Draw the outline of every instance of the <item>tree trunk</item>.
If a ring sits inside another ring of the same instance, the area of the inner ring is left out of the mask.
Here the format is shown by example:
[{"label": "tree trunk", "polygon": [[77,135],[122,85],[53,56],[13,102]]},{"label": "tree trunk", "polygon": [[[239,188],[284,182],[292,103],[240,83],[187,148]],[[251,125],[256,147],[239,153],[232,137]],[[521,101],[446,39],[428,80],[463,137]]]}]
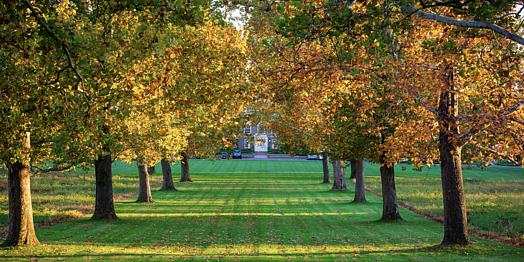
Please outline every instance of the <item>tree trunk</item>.
[{"label": "tree trunk", "polygon": [[367,202],[365,196],[364,172],[364,160],[359,160],[361,161],[354,161],[355,163],[356,176],[355,195],[353,202],[356,203],[362,203]]},{"label": "tree trunk", "polygon": [[323,160],[323,183],[331,183],[331,181],[329,167],[328,159],[327,154],[326,152],[322,152]]},{"label": "tree trunk", "polygon": [[[111,154],[103,155],[99,155],[97,160],[95,160],[96,191],[95,209],[91,220],[98,220],[107,219],[109,220],[118,219],[118,218],[114,209],[113,191],[112,184],[112,167]],[[105,151],[109,152],[108,150]]]},{"label": "tree trunk", "polygon": [[161,162],[163,177],[163,184],[160,190],[161,191],[168,191],[175,190],[176,192],[176,188],[174,186],[172,175],[172,171],[170,166],[170,162],[166,159],[163,159]]},{"label": "tree trunk", "polygon": [[356,160],[350,160],[350,166],[351,170],[350,179],[356,179]]},{"label": "tree trunk", "polygon": [[459,134],[458,123],[454,118],[458,113],[458,95],[454,92],[450,92],[456,89],[453,78],[453,68],[450,64],[445,64],[445,80],[448,90],[443,89],[441,93],[439,104],[439,111],[440,115],[439,122],[440,133],[439,138],[439,147],[441,166],[441,175],[443,195],[444,213],[444,237],[441,245],[445,246],[454,245],[466,246],[471,244],[468,234],[467,227],[467,217],[463,181],[462,172],[461,147],[452,139]]},{"label": "tree trunk", "polygon": [[181,165],[181,178],[180,182],[193,182],[190,176],[189,162],[189,158],[188,154],[184,151],[182,153],[183,160],[182,158]]},{"label": "tree trunk", "polygon": [[[34,228],[30,186],[30,167],[29,160],[22,162],[18,161],[13,164],[9,161],[7,162],[8,172],[8,188],[9,210],[9,224],[8,235],[3,245],[7,246],[30,245],[38,245],[40,244],[36,236]],[[30,133],[28,132],[24,141],[24,145],[29,155],[30,145]]]},{"label": "tree trunk", "polygon": [[334,183],[332,189],[330,190],[347,190],[347,187],[345,179],[345,172],[343,168],[342,169],[343,162],[342,160],[338,160],[333,162]]},{"label": "tree trunk", "polygon": [[394,172],[394,166],[388,167],[385,161],[385,153],[382,154],[380,162],[381,164],[380,170],[381,176],[382,191],[383,203],[383,212],[381,220],[392,221],[401,221],[403,220],[399,212],[395,183]]},{"label": "tree trunk", "polygon": [[139,191],[138,198],[136,202],[154,202],[151,195],[151,192],[149,180],[149,175],[146,167],[142,161],[138,160],[137,163],[139,178]]},{"label": "tree trunk", "polygon": [[148,174],[156,174],[156,166],[155,165],[147,167],[147,170]]}]

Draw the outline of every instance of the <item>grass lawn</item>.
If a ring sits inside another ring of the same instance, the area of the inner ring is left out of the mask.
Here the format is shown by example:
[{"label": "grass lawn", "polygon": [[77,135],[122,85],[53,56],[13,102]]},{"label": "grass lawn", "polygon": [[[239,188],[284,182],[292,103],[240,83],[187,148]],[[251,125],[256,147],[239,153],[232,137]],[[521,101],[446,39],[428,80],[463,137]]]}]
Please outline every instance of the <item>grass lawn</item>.
[{"label": "grass lawn", "polygon": [[[191,173],[194,183],[176,183],[177,192],[158,192],[159,186],[153,191],[154,204],[136,203],[134,198],[117,202],[115,206],[119,221],[89,221],[90,215],[65,221],[50,227],[38,229],[36,234],[43,245],[36,247],[0,247],[0,257],[3,261],[14,260],[34,260],[43,261],[96,259],[125,261],[135,259],[156,261],[183,260],[212,261],[277,261],[286,260],[341,261],[351,260],[364,261],[466,261],[524,261],[524,249],[505,245],[499,242],[472,238],[476,246],[469,248],[436,248],[443,236],[443,226],[402,209],[401,214],[408,222],[388,223],[376,221],[381,217],[382,205],[381,199],[367,194],[368,204],[350,204],[354,191],[330,192],[331,185],[322,184],[321,161],[269,161],[241,160],[212,162],[195,160],[191,163]],[[420,179],[421,173],[399,173],[398,191],[401,199],[407,202],[408,197],[403,195],[401,182],[409,178]],[[373,180],[379,177],[378,166],[366,166],[369,185],[374,187]],[[113,175],[130,179],[137,171],[126,171],[117,166]],[[175,178],[179,176],[179,165],[173,168]],[[504,179],[515,179],[516,174]],[[426,174],[425,180],[434,175]],[[136,180],[129,183],[135,187]]]}]

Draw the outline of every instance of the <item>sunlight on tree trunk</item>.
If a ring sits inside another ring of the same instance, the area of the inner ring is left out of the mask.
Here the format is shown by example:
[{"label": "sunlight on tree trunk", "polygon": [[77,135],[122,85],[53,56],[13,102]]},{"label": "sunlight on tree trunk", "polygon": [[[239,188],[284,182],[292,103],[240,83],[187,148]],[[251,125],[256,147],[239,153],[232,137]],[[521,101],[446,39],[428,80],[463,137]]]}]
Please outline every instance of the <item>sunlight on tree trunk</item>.
[{"label": "sunlight on tree trunk", "polygon": [[149,180],[149,175],[146,167],[142,161],[137,161],[138,172],[139,178],[139,192],[138,197],[136,202],[154,202],[151,195],[151,192]]},{"label": "sunlight on tree trunk", "polygon": [[[30,245],[38,245],[40,244],[36,236],[34,228],[30,184],[30,168],[29,159],[26,161],[18,161],[12,164],[8,161],[7,165],[8,169],[8,184],[9,206],[9,224],[8,235],[3,245],[7,246]],[[30,133],[27,133],[23,143],[28,154],[30,148]]]},{"label": "sunlight on tree trunk", "polygon": [[343,168],[342,169],[343,164],[343,160],[335,160],[337,161],[333,161],[333,169],[334,179],[333,177],[334,182],[333,186],[331,190],[347,190],[347,187],[345,179],[345,172]]}]

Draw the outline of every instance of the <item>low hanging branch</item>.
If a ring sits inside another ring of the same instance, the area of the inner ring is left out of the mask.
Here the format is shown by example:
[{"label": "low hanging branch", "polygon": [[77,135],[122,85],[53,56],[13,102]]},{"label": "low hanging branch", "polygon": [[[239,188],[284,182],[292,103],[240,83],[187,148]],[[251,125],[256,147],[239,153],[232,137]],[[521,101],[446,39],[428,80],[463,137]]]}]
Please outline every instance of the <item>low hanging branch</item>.
[{"label": "low hanging branch", "polygon": [[422,11],[414,7],[410,6],[403,6],[404,9],[425,19],[428,19],[447,24],[461,27],[474,28],[480,28],[489,29],[493,31],[498,34],[502,35],[508,39],[518,43],[524,45],[524,38],[497,25],[490,23],[486,21],[469,21],[459,20],[443,16]]}]

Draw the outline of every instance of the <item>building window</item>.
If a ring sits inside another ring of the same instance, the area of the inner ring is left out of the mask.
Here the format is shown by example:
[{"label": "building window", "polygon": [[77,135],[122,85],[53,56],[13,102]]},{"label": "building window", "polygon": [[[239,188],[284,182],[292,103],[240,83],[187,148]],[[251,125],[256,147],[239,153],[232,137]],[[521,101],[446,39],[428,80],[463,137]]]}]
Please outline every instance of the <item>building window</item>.
[{"label": "building window", "polygon": [[247,134],[251,134],[251,127],[248,127],[244,129],[244,133]]}]

